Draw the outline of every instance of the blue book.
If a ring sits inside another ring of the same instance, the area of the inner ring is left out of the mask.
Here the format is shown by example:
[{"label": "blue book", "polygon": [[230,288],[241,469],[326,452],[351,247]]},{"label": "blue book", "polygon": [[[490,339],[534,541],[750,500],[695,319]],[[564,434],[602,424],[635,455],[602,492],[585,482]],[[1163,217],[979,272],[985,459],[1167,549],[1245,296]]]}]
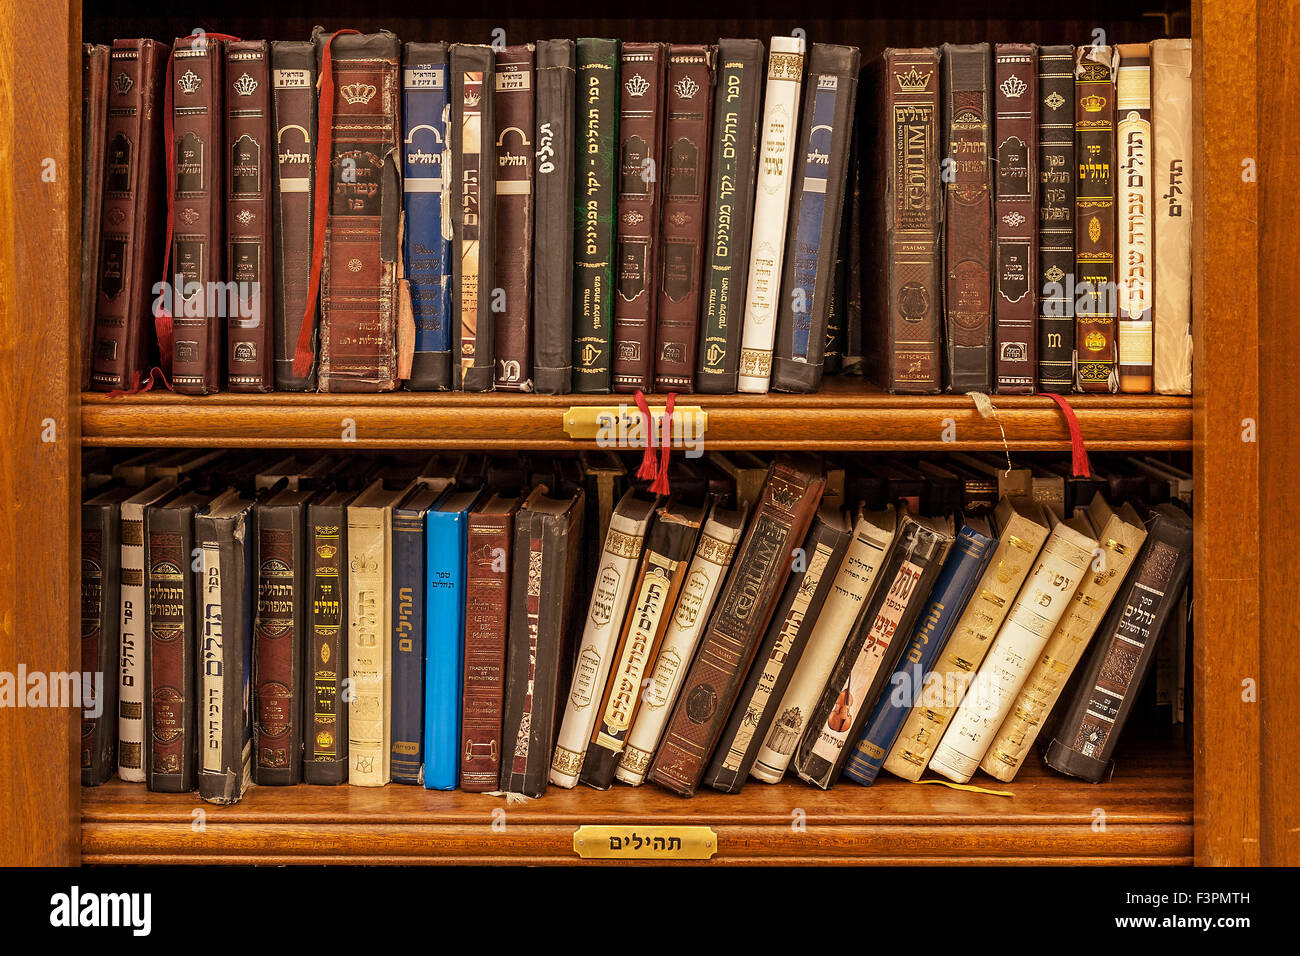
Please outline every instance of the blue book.
[{"label": "blue book", "polygon": [[444,164],[448,118],[448,44],[440,43],[407,43],[403,59],[403,185],[405,208],[404,259],[415,325],[415,346],[409,387],[416,390],[444,390],[451,387],[451,303],[450,234],[443,229]]},{"label": "blue book", "polygon": [[392,782],[419,785],[423,769],[423,727],[425,632],[425,535],[426,515],[437,499],[439,491],[417,484],[392,511],[391,709],[390,765]]},{"label": "blue book", "polygon": [[424,785],[427,789],[453,790],[458,784],[461,709],[463,680],[467,514],[479,498],[480,491],[459,491],[453,488],[448,490],[427,515],[427,570],[424,735],[425,766]]},{"label": "blue book", "polygon": [[997,540],[984,520],[969,517],[954,540],[928,601],[916,623],[908,645],[855,746],[844,771],[845,777],[866,786],[873,783],[897,737],[912,706],[923,697],[924,678],[945,647],[996,548]]}]

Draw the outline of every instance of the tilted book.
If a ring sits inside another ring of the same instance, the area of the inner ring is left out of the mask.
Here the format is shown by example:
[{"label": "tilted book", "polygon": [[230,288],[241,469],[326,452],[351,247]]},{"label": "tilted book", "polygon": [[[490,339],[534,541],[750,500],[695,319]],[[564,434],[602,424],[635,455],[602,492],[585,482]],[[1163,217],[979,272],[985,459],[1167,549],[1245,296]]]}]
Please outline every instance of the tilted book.
[{"label": "tilted book", "polygon": [[1153,141],[1153,223],[1155,243],[1154,328],[1154,391],[1163,394],[1191,394],[1192,357],[1191,314],[1192,234],[1194,171],[1192,120],[1192,53],[1190,39],[1160,39],[1151,43]]},{"label": "tilted book", "polygon": [[107,45],[86,43],[82,45],[81,226],[81,279],[79,340],[82,391],[90,389],[93,353],[96,292],[99,276],[100,235],[103,210],[103,189],[105,173],[107,115],[109,104],[110,49]]},{"label": "tilted book", "polygon": [[495,367],[495,386],[498,390],[533,392],[532,353],[533,316],[532,312],[534,188],[534,46],[528,44],[508,47],[496,52],[495,97],[496,126],[494,131],[495,193],[493,200],[495,239],[493,275],[502,300],[493,304]]},{"label": "tilted book", "polygon": [[1072,279],[1075,267],[1074,246],[1075,187],[1076,174],[1074,128],[1074,51],[1072,46],[1039,46],[1039,93],[1038,292],[1039,300],[1038,363],[1038,390],[1066,394],[1074,389],[1074,300]]},{"label": "tilted book", "polygon": [[80,727],[79,760],[82,786],[99,786],[111,778],[116,767],[118,672],[120,661],[119,633],[121,622],[121,504],[137,490],[127,486],[117,486],[85,501],[81,508],[80,615],[80,657],[83,680],[89,674],[96,683],[82,689],[83,712]]},{"label": "tilted book", "polygon": [[1118,66],[1115,87],[1117,218],[1116,274],[1118,306],[1117,335],[1120,392],[1149,393],[1153,388],[1153,324],[1154,288],[1153,181],[1156,171],[1153,154],[1150,47],[1145,43],[1116,45]]},{"label": "tilted book", "polygon": [[428,512],[439,497],[440,490],[416,483],[392,511],[392,558],[390,658],[391,664],[391,704],[390,769],[392,782],[416,785],[424,783],[425,740],[426,604],[427,584],[426,561],[427,552],[426,523]]}]

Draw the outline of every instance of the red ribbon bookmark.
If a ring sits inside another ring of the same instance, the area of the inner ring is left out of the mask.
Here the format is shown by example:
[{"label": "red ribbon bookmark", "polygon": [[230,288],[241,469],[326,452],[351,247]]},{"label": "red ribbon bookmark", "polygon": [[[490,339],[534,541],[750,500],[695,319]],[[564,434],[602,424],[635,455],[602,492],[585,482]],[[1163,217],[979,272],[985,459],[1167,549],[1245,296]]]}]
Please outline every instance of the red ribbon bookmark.
[{"label": "red ribbon bookmark", "polygon": [[[671,392],[667,394],[664,412],[661,418],[658,437],[654,431],[654,421],[645,396],[641,390],[636,390],[634,398],[642,417],[645,445],[642,463],[637,473],[638,478],[651,481],[649,490],[654,493],[667,496],[670,492],[668,473],[669,469],[672,443],[672,417],[677,393]],[[655,451],[656,444],[659,450],[657,463]]]},{"label": "red ribbon bookmark", "polygon": [[1045,393],[1058,405],[1065,419],[1070,433],[1072,453],[1072,471],[1074,477],[1087,477],[1091,475],[1092,471],[1086,447],[1083,440],[1078,420],[1072,406],[1061,396],[1054,393]]}]

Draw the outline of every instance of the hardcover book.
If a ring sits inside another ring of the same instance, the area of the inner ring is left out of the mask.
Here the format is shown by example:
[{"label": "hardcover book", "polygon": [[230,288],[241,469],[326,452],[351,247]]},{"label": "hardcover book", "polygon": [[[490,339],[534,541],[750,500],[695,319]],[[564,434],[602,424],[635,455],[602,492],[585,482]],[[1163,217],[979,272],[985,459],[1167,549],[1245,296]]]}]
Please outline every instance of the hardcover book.
[{"label": "hardcover book", "polygon": [[1039,108],[1038,279],[1039,289],[1038,374],[1040,391],[1067,394],[1074,389],[1074,299],[1071,282],[1075,268],[1074,245],[1075,187],[1076,176],[1074,126],[1074,51],[1071,45],[1039,47]]},{"label": "hardcover book", "polygon": [[308,506],[308,549],[306,570],[310,573],[307,640],[307,663],[304,674],[303,712],[303,781],[308,784],[331,785],[346,783],[348,776],[348,708],[343,689],[348,673],[348,623],[350,616],[348,572],[349,552],[347,508],[358,492],[347,486],[329,490]]},{"label": "hardcover book", "polygon": [[1075,340],[1077,384],[1080,391],[1110,393],[1117,391],[1116,346],[1115,179],[1114,64],[1110,46],[1078,47],[1074,53],[1075,97],[1075,166],[1077,170],[1075,197]]},{"label": "hardcover book", "polygon": [[1161,39],[1151,43],[1153,142],[1153,222],[1155,246],[1154,309],[1154,391],[1163,394],[1191,395],[1192,375],[1191,299],[1193,190],[1194,176],[1192,118],[1192,54],[1190,39]]},{"label": "hardcover book", "polygon": [[81,263],[80,336],[81,389],[90,389],[94,347],[94,324],[99,273],[100,238],[104,193],[107,115],[109,104],[110,49],[106,45],[85,43],[82,47],[81,152],[82,168],[81,191]]},{"label": "hardcover book", "polygon": [[1154,293],[1153,181],[1155,170],[1153,155],[1150,48],[1146,43],[1117,45],[1115,49],[1118,65],[1115,90],[1117,217],[1117,340],[1120,392],[1147,393],[1153,391],[1153,319]]},{"label": "hardcover book", "polygon": [[83,502],[81,513],[80,597],[81,603],[80,661],[82,675],[97,675],[89,688],[82,687],[83,712],[80,726],[79,761],[82,786],[99,786],[111,778],[116,767],[118,672],[120,657],[119,635],[121,622],[121,506],[137,489],[119,485]]},{"label": "hardcover book", "polygon": [[414,785],[424,784],[425,741],[426,601],[427,588],[426,561],[427,552],[426,523],[429,511],[441,493],[427,485],[415,484],[393,508],[391,532],[392,559],[390,656],[391,666],[391,728],[389,764],[392,782]]},{"label": "hardcover book", "polygon": [[493,213],[496,219],[493,274],[504,299],[494,306],[495,387],[499,390],[529,392],[533,390],[532,355],[532,289],[534,197],[534,48],[532,44],[506,47],[496,53],[495,97],[496,125],[494,131],[496,179]]}]

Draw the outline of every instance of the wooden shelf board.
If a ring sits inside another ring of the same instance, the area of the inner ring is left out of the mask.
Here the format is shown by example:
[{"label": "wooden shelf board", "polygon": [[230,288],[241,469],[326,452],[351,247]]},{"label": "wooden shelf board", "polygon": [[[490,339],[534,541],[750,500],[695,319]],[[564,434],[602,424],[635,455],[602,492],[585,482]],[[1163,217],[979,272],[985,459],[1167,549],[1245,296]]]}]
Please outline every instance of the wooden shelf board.
[{"label": "wooden shelf board", "polygon": [[[750,782],[738,796],[705,791],[686,801],[653,786],[596,791],[550,789],[542,799],[511,807],[497,797],[389,784],[384,788],[330,787],[253,788],[233,807],[206,805],[194,794],[156,794],[118,780],[82,792],[82,861],[88,863],[474,863],[559,864],[580,862],[572,848],[574,831],[582,824],[710,825],[719,835],[719,850],[713,864],[778,863],[1100,863],[1189,864],[1193,855],[1191,761],[1179,743],[1140,743],[1121,752],[1116,777],[1097,787],[1056,775],[1034,762],[1009,786],[980,775],[973,783],[1014,793],[1009,798],[908,783],[884,776],[870,789],[843,782],[827,793],[792,781],[774,787]],[[194,810],[205,811],[204,829],[196,831]],[[799,811],[803,812],[804,830],[794,827]]]},{"label": "wooden shelf board", "polygon": [[[631,395],[544,395],[399,392],[381,395],[278,393],[263,395],[219,394],[203,397],[152,394],[115,398],[89,392],[81,397],[82,443],[97,446],[383,448],[564,450],[592,447],[593,442],[572,440],[563,432],[563,414],[570,406],[635,406]],[[704,446],[716,448],[915,451],[1000,449],[1004,430],[1011,447],[1024,451],[1069,449],[1069,431],[1055,403],[1046,396],[993,396],[997,420],[980,417],[972,400],[962,395],[892,396],[853,378],[829,379],[815,395],[679,395],[679,404],[703,406],[709,417]],[[1094,450],[1186,450],[1191,448],[1191,399],[1183,396],[1070,396],[1087,446]],[[344,442],[344,427],[350,418],[355,441]],[[651,396],[652,407],[663,406],[663,396]]]}]

